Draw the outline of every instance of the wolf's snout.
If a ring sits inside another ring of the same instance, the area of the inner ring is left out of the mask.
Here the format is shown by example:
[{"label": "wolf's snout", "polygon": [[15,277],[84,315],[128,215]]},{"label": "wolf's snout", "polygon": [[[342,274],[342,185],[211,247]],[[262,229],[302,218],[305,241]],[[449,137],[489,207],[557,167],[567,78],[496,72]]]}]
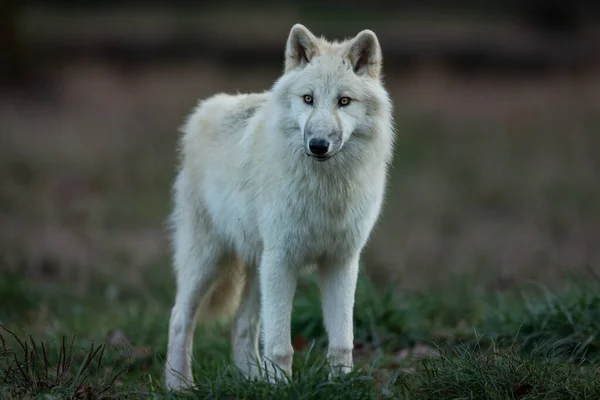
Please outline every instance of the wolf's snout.
[{"label": "wolf's snout", "polygon": [[330,142],[325,139],[319,138],[314,138],[310,140],[309,145],[309,149],[311,153],[317,156],[321,156],[325,155],[328,151],[330,146]]}]

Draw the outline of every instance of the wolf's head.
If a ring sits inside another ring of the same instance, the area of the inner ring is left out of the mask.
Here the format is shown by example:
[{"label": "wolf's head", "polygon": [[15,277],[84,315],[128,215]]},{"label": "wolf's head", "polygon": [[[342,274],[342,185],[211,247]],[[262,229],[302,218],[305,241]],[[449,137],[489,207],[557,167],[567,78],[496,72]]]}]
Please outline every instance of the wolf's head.
[{"label": "wolf's head", "polygon": [[366,140],[379,132],[377,125],[383,113],[384,119],[391,119],[389,99],[381,83],[382,53],[376,34],[369,30],[363,30],[353,38],[342,42],[329,42],[322,38],[317,38],[307,28],[300,24],[292,26],[287,42],[285,53],[285,72],[274,88],[275,95],[286,109],[285,124],[287,134],[299,134],[306,154],[319,161],[325,161],[337,154],[352,137],[361,137]]}]

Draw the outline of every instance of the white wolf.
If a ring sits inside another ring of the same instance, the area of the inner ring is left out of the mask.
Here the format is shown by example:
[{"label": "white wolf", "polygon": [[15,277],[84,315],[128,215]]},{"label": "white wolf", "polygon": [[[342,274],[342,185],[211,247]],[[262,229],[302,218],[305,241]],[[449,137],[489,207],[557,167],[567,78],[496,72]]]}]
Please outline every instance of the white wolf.
[{"label": "white wolf", "polygon": [[[269,380],[291,375],[293,352],[290,329],[292,302],[299,273],[314,265],[318,274],[324,319],[329,342],[327,356],[333,373],[347,373],[353,366],[353,309],[360,254],[380,213],[395,136],[390,98],[381,81],[382,54],[376,34],[366,29],[352,39],[341,42],[330,42],[315,36],[303,25],[297,24],[291,28],[285,51],[285,71],[270,90],[262,93],[233,95],[219,94],[199,103],[184,126],[181,141],[181,166],[174,184],[174,209],[171,217],[177,292],[170,319],[168,352],[165,374],[167,387],[178,390],[193,385],[191,366],[192,341],[196,320],[206,321],[216,316],[235,312],[232,333],[233,361],[248,377],[257,377],[266,365]],[[259,361],[259,322],[263,322],[264,361]]]}]

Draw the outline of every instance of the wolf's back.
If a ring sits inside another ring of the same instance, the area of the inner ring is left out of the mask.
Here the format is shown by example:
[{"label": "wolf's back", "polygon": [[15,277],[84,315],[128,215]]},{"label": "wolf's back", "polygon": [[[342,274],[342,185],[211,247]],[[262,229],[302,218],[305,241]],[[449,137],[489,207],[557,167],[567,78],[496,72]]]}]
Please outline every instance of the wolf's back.
[{"label": "wolf's back", "polygon": [[268,92],[263,93],[241,94],[236,95],[224,94],[218,94],[201,101],[191,114],[183,128],[184,135],[190,137],[201,135],[203,140],[221,142],[243,132],[251,119],[266,103],[268,96]]}]

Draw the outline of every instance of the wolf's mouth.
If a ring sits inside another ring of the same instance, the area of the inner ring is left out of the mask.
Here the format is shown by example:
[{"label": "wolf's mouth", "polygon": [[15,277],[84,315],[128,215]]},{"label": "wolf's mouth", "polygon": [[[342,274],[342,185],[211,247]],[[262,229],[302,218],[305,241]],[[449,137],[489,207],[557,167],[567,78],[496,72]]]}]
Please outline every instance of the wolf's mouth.
[{"label": "wolf's mouth", "polygon": [[323,156],[313,155],[307,152],[305,154],[309,157],[319,162],[323,162],[326,161],[332,157],[327,155]]}]

